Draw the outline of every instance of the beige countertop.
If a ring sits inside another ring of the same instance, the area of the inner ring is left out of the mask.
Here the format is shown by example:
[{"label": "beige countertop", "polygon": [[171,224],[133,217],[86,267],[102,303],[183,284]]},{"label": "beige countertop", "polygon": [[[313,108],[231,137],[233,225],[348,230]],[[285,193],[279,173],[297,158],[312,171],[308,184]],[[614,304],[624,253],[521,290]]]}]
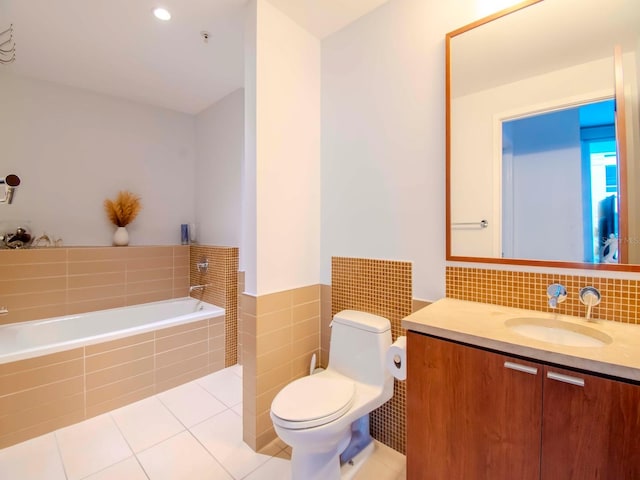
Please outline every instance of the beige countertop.
[{"label": "beige countertop", "polygon": [[[402,320],[403,328],[413,331],[533,359],[636,381],[640,381],[640,326],[618,322],[601,320],[589,322],[584,318],[453,299],[444,298],[410,315]],[[604,338],[609,337],[611,341],[601,346],[568,346],[535,339],[521,335],[505,325],[506,322],[524,318],[555,322],[560,321],[568,329],[579,332],[587,328]]]}]

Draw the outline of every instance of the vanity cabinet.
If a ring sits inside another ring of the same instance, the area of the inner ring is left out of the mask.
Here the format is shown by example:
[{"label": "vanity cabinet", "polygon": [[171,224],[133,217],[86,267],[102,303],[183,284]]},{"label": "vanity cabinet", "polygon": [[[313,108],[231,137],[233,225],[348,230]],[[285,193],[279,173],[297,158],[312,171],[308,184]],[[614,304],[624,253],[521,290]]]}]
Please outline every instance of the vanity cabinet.
[{"label": "vanity cabinet", "polygon": [[606,480],[640,479],[640,386],[559,368],[408,331],[407,362],[407,478],[413,480],[481,480],[589,480],[593,479]]}]

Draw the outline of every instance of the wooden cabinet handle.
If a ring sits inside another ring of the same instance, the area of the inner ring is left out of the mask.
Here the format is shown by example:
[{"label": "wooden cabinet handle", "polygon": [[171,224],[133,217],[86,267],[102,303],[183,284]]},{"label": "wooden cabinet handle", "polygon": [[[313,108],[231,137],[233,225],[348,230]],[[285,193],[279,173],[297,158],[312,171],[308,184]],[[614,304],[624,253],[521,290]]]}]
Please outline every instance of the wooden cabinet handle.
[{"label": "wooden cabinet handle", "polygon": [[547,374],[547,378],[558,381],[578,386],[583,387],[585,384],[584,379],[554,372],[549,371]]},{"label": "wooden cabinet handle", "polygon": [[504,363],[504,367],[510,369],[526,373],[533,375],[537,375],[538,371],[538,369],[537,368],[519,364],[513,362],[505,361]]}]

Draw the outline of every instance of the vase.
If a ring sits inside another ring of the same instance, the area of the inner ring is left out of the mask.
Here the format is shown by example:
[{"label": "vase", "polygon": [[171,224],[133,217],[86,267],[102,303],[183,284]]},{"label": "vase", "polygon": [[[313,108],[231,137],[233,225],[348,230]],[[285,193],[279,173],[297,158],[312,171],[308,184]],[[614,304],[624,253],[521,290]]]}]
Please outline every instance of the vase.
[{"label": "vase", "polygon": [[129,242],[129,236],[128,232],[125,227],[118,227],[115,232],[113,238],[113,244],[116,246],[127,246]]}]

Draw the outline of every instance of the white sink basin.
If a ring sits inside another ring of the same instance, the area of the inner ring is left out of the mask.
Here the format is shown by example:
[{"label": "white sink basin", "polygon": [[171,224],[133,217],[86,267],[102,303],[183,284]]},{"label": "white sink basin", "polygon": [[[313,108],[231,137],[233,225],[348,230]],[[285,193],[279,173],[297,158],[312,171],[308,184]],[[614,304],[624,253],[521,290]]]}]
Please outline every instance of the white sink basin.
[{"label": "white sink basin", "polygon": [[560,345],[576,347],[601,347],[611,343],[612,339],[609,335],[594,328],[582,325],[559,320],[531,317],[519,317],[505,321],[505,325],[511,330],[520,335],[537,340]]}]

